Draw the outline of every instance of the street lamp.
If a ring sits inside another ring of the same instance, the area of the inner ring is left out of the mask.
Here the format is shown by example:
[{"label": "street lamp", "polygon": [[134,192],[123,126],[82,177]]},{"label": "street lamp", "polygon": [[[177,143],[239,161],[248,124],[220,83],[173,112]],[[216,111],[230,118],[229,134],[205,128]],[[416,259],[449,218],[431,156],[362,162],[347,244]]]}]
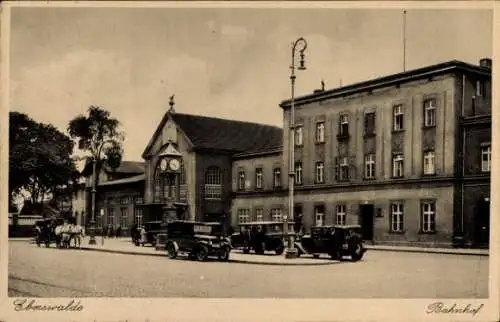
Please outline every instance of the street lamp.
[{"label": "street lamp", "polygon": [[90,233],[89,245],[96,245],[95,232],[96,227],[95,223],[96,201],[95,199],[96,195],[96,160],[94,157],[92,160],[93,171],[92,174],[93,174],[92,185],[91,193],[92,197],[91,212]]},{"label": "street lamp", "polygon": [[288,215],[284,222],[284,232],[288,242],[285,252],[285,258],[294,258],[298,257],[298,251],[294,246],[294,234],[288,234],[289,222],[294,220],[294,194],[295,172],[294,150],[295,146],[295,108],[294,104],[295,88],[295,69],[296,51],[298,50],[300,57],[299,65],[296,70],[305,70],[304,53],[307,47],[307,42],[303,37],[299,37],[292,45],[292,63],[290,67],[291,71],[290,79],[291,81],[291,92],[290,115],[290,119],[289,126],[290,130],[289,141],[290,146],[289,148],[290,152],[289,161],[289,175],[288,179],[289,191],[289,208]]}]

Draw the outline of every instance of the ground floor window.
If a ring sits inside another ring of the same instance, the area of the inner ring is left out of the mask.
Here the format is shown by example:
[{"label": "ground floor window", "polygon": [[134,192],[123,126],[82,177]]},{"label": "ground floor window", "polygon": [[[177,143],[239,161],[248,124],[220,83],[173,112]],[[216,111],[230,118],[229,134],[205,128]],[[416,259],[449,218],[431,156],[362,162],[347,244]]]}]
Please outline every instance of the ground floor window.
[{"label": "ground floor window", "polygon": [[423,233],[431,233],[435,232],[436,211],[435,206],[435,202],[433,201],[425,201],[422,203],[421,224],[421,229]]},{"label": "ground floor window", "polygon": [[143,209],[141,208],[135,208],[135,224],[139,226],[142,226],[143,224]]},{"label": "ground floor window", "polygon": [[346,223],[346,206],[343,204],[341,204],[336,206],[336,224],[339,225],[345,225]]},{"label": "ground floor window", "polygon": [[257,208],[255,211],[256,217],[255,215],[255,220],[258,221],[263,221],[264,219],[263,213],[263,209],[261,208]]},{"label": "ground floor window", "polygon": [[126,208],[121,208],[121,216],[120,225],[122,229],[126,229],[128,226],[128,221],[129,223],[128,216],[128,209]]},{"label": "ground floor window", "polygon": [[250,211],[249,209],[238,209],[238,220],[240,224],[243,223],[245,223],[249,221],[249,217]]},{"label": "ground floor window", "polygon": [[114,226],[115,221],[114,220],[114,210],[116,209],[112,208],[108,208],[108,212],[107,225],[110,226]]},{"label": "ground floor window", "polygon": [[324,224],[325,219],[325,215],[324,206],[323,205],[319,205],[315,207],[315,226],[323,226]]},{"label": "ground floor window", "polygon": [[272,209],[271,210],[271,215],[272,221],[283,221],[282,210],[279,208],[274,208]]},{"label": "ground floor window", "polygon": [[391,225],[391,231],[394,232],[402,232],[404,228],[403,211],[403,204],[401,203],[395,203],[391,204],[391,213],[390,217]]}]

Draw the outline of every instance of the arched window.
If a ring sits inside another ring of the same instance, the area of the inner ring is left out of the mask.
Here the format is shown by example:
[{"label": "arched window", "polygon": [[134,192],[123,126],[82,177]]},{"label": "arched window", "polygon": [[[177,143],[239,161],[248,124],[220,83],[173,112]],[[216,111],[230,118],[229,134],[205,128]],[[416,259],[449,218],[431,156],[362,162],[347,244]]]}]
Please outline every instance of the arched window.
[{"label": "arched window", "polygon": [[163,173],[160,168],[160,162],[158,162],[155,168],[154,183],[154,203],[162,203],[169,199],[174,200],[178,200],[177,181],[178,176],[168,175],[167,173]]},{"label": "arched window", "polygon": [[222,173],[218,167],[211,166],[207,169],[205,173],[205,177],[204,198],[207,199],[222,199]]},{"label": "arched window", "polygon": [[180,173],[180,185],[185,185],[187,181],[186,178],[186,176],[185,165],[183,161],[181,162]]}]

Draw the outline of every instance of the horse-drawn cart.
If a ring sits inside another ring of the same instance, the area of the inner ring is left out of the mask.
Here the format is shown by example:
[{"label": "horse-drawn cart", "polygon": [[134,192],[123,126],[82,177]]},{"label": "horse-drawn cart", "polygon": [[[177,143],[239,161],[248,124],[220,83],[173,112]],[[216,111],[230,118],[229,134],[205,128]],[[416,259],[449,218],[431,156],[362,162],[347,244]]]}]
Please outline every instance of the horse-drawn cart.
[{"label": "horse-drawn cart", "polygon": [[35,231],[36,235],[35,239],[36,243],[39,248],[43,243],[47,248],[54,242],[57,248],[70,248],[72,239],[74,242],[74,246],[80,246],[82,237],[84,237],[84,229],[79,225],[68,224],[64,219],[59,218],[57,219],[46,219],[40,220],[35,223]]}]

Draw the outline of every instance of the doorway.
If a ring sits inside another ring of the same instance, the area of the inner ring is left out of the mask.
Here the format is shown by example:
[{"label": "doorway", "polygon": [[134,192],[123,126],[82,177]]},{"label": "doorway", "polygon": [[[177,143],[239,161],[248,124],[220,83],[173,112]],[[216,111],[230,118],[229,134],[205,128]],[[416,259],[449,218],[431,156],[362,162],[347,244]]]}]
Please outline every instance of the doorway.
[{"label": "doorway", "polygon": [[481,198],[478,202],[476,207],[475,218],[475,244],[480,247],[488,247],[489,243],[490,209],[490,204],[489,199],[485,198]]},{"label": "doorway", "polygon": [[369,241],[373,240],[374,222],[374,205],[372,204],[360,204],[360,219],[361,231],[363,240],[369,240]]}]

